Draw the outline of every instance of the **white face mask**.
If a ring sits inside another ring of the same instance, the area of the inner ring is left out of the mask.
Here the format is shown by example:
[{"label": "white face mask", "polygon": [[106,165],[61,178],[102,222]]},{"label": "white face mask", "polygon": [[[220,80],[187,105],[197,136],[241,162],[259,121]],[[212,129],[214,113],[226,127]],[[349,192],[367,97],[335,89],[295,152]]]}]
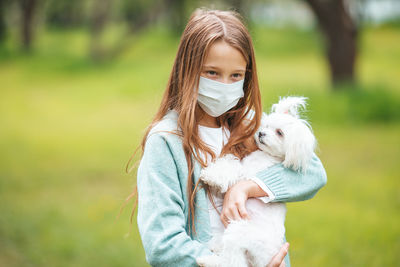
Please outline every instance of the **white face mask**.
[{"label": "white face mask", "polygon": [[208,114],[213,117],[217,117],[221,115],[236,105],[240,99],[244,96],[243,86],[244,82],[244,79],[230,84],[226,84],[202,77],[200,76],[199,82],[198,97],[198,102],[201,108]]}]

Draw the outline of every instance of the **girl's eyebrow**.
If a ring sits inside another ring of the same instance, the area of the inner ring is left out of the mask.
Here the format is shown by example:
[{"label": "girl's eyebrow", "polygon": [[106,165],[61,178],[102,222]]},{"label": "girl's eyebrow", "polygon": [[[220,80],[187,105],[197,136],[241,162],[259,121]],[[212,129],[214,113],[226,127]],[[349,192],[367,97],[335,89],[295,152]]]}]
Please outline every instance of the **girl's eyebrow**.
[{"label": "girl's eyebrow", "polygon": [[[219,70],[219,68],[211,65],[204,65],[203,68],[210,69],[215,69]],[[238,69],[236,70],[232,71],[234,72],[244,72],[247,70],[243,69]]]},{"label": "girl's eyebrow", "polygon": [[237,70],[233,71],[235,72],[245,72],[247,70],[243,69],[239,69]]},{"label": "girl's eyebrow", "polygon": [[204,65],[203,68],[209,68],[214,69],[218,69],[220,68],[210,65]]}]

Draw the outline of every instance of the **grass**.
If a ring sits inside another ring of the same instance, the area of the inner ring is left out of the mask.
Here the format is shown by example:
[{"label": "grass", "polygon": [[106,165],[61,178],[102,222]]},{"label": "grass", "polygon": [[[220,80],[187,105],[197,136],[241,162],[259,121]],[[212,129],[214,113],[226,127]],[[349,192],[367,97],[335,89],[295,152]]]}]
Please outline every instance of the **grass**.
[{"label": "grass", "polygon": [[[84,30],[61,31],[44,31],[39,35],[32,54],[19,53],[13,36],[0,47],[0,158],[0,266],[146,266],[142,244],[135,224],[130,237],[125,236],[129,229],[129,208],[116,220],[121,205],[135,184],[135,176],[124,174],[125,164],[140,140],[158,105],[171,68],[179,40],[160,30],[153,30],[135,39],[131,47],[116,60],[99,64],[91,62],[87,57],[88,37]],[[398,28],[367,29],[362,33],[360,59],[358,65],[359,89],[353,93],[333,93],[329,91],[329,78],[318,33],[291,30],[254,29],[253,33],[264,106],[265,111],[280,95],[299,94],[310,97],[310,110],[308,114],[319,142],[320,155],[328,174],[328,185],[311,201],[290,204],[287,219],[287,238],[291,244],[291,258],[293,266],[395,266],[400,259],[397,253],[400,249],[400,208],[398,164],[400,158],[399,75],[400,52],[397,48],[400,39]]]},{"label": "grass", "polygon": [[320,156],[325,165],[329,180],[327,186],[321,190],[313,200],[306,203],[297,203],[289,204],[287,238],[291,240],[292,250],[292,261],[299,266],[397,266],[400,230],[397,223],[400,218],[398,211],[400,202],[398,191],[398,171],[395,167],[400,155],[398,135],[400,129],[399,125],[386,126],[378,125],[364,125],[366,126],[340,128],[325,126],[317,127],[316,133],[319,138],[320,148]]}]

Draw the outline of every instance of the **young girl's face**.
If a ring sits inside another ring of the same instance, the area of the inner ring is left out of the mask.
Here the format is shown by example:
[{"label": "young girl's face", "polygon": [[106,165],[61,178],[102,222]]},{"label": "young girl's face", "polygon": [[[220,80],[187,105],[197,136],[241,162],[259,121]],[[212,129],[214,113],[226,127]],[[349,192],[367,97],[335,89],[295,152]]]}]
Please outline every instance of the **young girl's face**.
[{"label": "young girl's face", "polygon": [[233,83],[244,79],[246,70],[246,61],[241,52],[224,41],[222,40],[218,40],[211,45],[209,49],[208,54],[205,59],[203,67],[202,66],[201,76],[210,79],[220,82],[225,83]]}]

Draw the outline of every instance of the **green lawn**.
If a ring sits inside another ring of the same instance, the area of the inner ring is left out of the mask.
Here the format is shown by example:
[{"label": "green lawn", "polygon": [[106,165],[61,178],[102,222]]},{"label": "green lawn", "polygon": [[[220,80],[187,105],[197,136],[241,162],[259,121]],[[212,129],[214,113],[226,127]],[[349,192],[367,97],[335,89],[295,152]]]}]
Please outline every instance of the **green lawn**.
[{"label": "green lawn", "polygon": [[[153,30],[135,39],[131,47],[116,60],[96,65],[87,59],[88,38],[85,32],[76,30],[64,32],[40,32],[33,55],[26,55],[19,53],[12,38],[0,47],[0,254],[0,266],[146,266],[143,250],[135,224],[129,237],[129,205],[117,221],[119,209],[135,184],[135,176],[124,174],[125,164],[138,144],[158,105],[171,68],[179,40],[160,30]],[[288,30],[255,29],[253,33],[265,111],[282,95],[301,94],[310,97],[310,110],[308,114],[319,142],[319,155],[328,172],[328,184],[311,201],[289,204],[286,227],[293,266],[395,266],[400,260],[400,181],[399,177],[400,147],[400,77],[399,73],[400,61],[400,29],[385,27],[363,31],[360,42],[361,49],[358,71],[361,91],[351,94],[329,92],[329,77],[323,56],[323,47],[317,33]]]}]

